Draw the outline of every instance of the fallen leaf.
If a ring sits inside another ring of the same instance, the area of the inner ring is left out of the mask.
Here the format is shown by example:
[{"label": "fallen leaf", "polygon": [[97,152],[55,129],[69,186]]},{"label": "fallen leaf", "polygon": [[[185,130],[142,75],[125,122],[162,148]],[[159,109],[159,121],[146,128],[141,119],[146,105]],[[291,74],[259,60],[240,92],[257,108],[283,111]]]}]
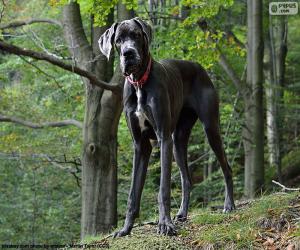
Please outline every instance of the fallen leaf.
[{"label": "fallen leaf", "polygon": [[287,250],[295,250],[295,245],[293,244],[289,244],[286,249]]},{"label": "fallen leaf", "polygon": [[263,244],[264,246],[273,245],[274,243],[274,239],[267,237],[267,239]]}]

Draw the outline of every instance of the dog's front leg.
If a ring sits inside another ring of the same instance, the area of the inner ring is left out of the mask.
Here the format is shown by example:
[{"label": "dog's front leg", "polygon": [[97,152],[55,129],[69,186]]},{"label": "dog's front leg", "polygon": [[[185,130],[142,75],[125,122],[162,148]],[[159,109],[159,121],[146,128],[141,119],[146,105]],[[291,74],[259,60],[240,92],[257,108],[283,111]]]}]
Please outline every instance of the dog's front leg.
[{"label": "dog's front leg", "polygon": [[158,197],[159,210],[159,214],[158,233],[166,235],[175,235],[176,233],[175,227],[171,220],[170,211],[170,198],[171,172],[172,154],[173,142],[170,136],[166,138],[162,138],[160,143],[161,149],[160,147],[161,153],[160,152],[161,160],[161,168],[160,187]]},{"label": "dog's front leg", "polygon": [[[151,154],[152,148],[149,138],[142,135],[136,136],[135,131],[132,131],[134,140],[134,158],[132,176],[132,180],[128,199],[127,212],[125,222],[123,228],[119,231],[114,234],[114,237],[121,237],[129,234],[133,226],[135,218],[138,217],[139,213],[141,196],[144,185],[149,159]],[[133,124],[130,125],[131,129],[133,128]]]}]

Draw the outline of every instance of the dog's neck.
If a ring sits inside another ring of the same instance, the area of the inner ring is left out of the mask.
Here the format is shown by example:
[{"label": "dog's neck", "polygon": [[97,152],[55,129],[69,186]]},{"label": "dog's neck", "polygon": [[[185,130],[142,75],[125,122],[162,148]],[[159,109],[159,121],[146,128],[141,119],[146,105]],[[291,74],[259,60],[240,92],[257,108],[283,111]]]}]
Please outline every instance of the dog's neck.
[{"label": "dog's neck", "polygon": [[130,77],[129,81],[134,85],[135,85],[134,82],[138,82],[139,81],[147,74],[147,78],[148,77],[150,72],[146,72],[150,70],[151,65],[152,61],[150,53],[149,52],[144,61],[143,62],[139,71],[135,73],[133,73],[128,77]]}]

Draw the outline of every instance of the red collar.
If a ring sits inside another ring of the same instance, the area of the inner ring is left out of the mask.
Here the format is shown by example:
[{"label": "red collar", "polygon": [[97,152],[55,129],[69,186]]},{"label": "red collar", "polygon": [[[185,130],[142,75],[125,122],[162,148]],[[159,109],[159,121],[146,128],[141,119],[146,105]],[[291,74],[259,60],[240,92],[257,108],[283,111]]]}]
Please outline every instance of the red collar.
[{"label": "red collar", "polygon": [[129,76],[126,77],[126,78],[130,83],[136,87],[141,87],[145,84],[148,79],[152,63],[152,60],[150,56],[149,59],[149,60],[146,71],[145,72],[141,78],[139,80],[135,81]]}]

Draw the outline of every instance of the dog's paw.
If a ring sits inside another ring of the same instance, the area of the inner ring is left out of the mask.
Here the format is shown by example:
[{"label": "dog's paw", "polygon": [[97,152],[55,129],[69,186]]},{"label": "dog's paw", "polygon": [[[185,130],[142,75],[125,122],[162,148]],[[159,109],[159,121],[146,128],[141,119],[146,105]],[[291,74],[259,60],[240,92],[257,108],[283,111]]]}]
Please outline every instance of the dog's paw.
[{"label": "dog's paw", "polygon": [[121,230],[116,232],[113,234],[113,238],[116,238],[125,236],[130,234],[130,230],[122,229]]},{"label": "dog's paw", "polygon": [[224,205],[223,213],[229,213],[235,210],[236,209],[234,204],[226,204],[228,205]]},{"label": "dog's paw", "polygon": [[174,220],[178,222],[185,222],[187,219],[187,215],[183,213],[180,213],[180,212],[175,216]]},{"label": "dog's paw", "polygon": [[174,224],[170,221],[168,222],[159,222],[157,232],[158,234],[172,236],[177,234]]}]

